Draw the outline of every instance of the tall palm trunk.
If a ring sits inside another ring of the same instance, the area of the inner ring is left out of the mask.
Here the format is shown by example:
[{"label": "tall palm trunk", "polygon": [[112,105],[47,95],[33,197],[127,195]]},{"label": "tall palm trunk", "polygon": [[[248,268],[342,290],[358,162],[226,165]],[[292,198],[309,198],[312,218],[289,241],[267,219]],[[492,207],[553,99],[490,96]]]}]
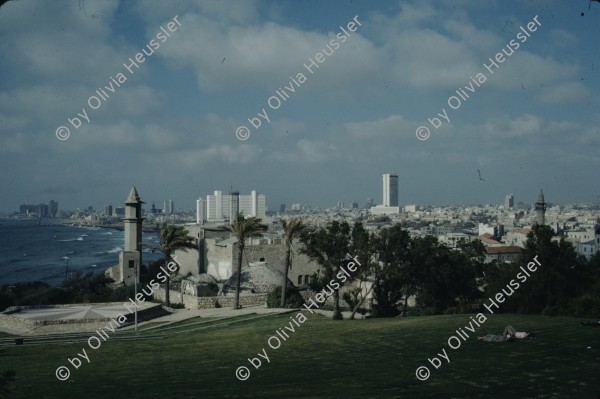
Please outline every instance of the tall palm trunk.
[{"label": "tall palm trunk", "polygon": [[291,262],[291,249],[289,245],[286,251],[286,252],[286,253],[284,269],[284,277],[283,281],[281,298],[280,307],[282,308],[286,307],[285,306],[287,291],[287,287],[288,275]]},{"label": "tall palm trunk", "polygon": [[168,274],[167,273],[166,279],[165,294],[165,298],[166,306],[169,307],[170,305],[170,278]]},{"label": "tall palm trunk", "polygon": [[234,309],[238,309],[240,308],[239,303],[239,296],[241,285],[241,278],[242,260],[244,245],[242,244],[238,246],[237,272],[236,290],[234,304]]}]

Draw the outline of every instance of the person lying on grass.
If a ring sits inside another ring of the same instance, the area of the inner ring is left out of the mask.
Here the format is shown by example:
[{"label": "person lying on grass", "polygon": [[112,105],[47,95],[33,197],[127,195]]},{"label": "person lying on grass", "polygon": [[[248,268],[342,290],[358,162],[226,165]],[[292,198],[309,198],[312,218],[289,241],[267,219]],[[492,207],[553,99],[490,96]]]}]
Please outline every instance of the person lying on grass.
[{"label": "person lying on grass", "polygon": [[517,332],[515,328],[509,325],[505,327],[502,335],[489,334],[482,337],[478,336],[477,339],[489,342],[507,342],[516,339],[534,338],[536,334],[532,333],[522,332]]}]

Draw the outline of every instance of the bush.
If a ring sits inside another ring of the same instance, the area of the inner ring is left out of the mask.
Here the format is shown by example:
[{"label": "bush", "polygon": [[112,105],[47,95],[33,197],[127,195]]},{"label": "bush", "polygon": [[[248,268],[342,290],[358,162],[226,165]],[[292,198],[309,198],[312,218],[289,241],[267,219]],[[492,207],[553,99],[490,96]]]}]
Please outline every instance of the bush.
[{"label": "bush", "polygon": [[128,286],[122,285],[115,289],[111,292],[110,302],[122,302],[120,301],[127,302],[131,298],[135,298],[135,290],[134,286]]},{"label": "bush", "polygon": [[578,317],[586,316],[591,317],[600,317],[600,298],[596,297],[589,293],[587,293],[573,301],[572,306],[574,315]]},{"label": "bush", "polygon": [[[294,287],[288,287],[286,294],[285,308],[298,308],[303,306],[304,300],[300,294],[298,289]],[[282,290],[281,286],[278,286],[268,295],[267,300],[267,307],[272,308],[279,308],[281,301]]]}]

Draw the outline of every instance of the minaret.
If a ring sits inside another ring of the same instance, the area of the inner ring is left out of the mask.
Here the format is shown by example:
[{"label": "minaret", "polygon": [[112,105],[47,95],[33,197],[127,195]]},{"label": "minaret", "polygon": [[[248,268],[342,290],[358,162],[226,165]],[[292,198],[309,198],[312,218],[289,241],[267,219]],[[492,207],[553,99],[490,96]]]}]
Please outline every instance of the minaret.
[{"label": "minaret", "polygon": [[131,190],[128,197],[125,202],[125,218],[123,219],[124,225],[124,249],[120,255],[119,263],[122,281],[127,285],[133,283],[137,277],[139,282],[139,268],[141,263],[142,224],[143,220],[141,207],[143,203],[140,198],[134,185]]},{"label": "minaret", "polygon": [[536,219],[536,223],[542,225],[546,224],[545,223],[545,218],[546,204],[544,199],[544,195],[542,190],[540,190],[540,193],[538,197],[538,201],[535,203]]}]

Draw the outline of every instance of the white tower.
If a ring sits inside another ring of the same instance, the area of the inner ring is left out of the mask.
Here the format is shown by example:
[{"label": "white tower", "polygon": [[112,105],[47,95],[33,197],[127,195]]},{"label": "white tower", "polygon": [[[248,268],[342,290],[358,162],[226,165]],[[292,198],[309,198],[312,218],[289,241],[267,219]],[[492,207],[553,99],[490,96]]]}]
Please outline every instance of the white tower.
[{"label": "white tower", "polygon": [[394,174],[383,174],[383,201],[382,205],[385,207],[398,207],[398,175]]}]

